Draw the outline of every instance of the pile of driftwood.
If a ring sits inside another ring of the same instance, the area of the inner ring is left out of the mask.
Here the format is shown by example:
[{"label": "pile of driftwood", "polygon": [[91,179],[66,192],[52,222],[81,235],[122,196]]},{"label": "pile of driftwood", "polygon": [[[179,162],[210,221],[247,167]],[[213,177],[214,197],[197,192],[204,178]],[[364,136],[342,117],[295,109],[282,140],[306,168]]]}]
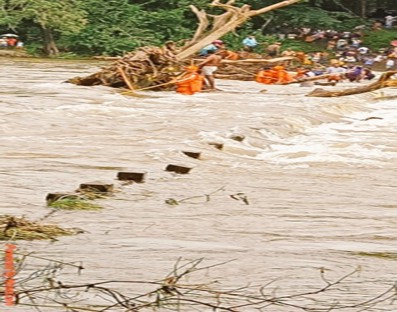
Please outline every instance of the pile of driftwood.
[{"label": "pile of driftwood", "polygon": [[39,240],[54,239],[59,236],[72,235],[82,233],[82,231],[77,229],[64,229],[59,227],[55,225],[43,225],[33,221],[31,221],[23,217],[18,217],[6,215],[0,215],[0,241],[23,240]]},{"label": "pile of driftwood", "polygon": [[[129,53],[118,59],[98,72],[85,77],[76,77],[69,80],[69,82],[79,85],[90,86],[101,85],[132,90],[136,91],[148,89],[155,90],[172,90],[174,87],[174,82],[180,75],[184,73],[184,67],[191,64],[199,64],[204,59],[196,58],[188,58],[183,61],[178,60],[177,56],[172,49],[165,46],[161,48],[157,47],[143,47],[133,52]],[[299,60],[292,57],[282,57],[270,59],[261,58],[261,55],[248,55],[249,58],[237,60],[223,60],[222,64],[216,73],[215,77],[221,79],[242,80],[247,81],[254,80],[256,74],[264,65],[273,66],[287,63],[293,66],[300,66]],[[340,91],[316,89],[307,95],[313,97],[332,97],[356,94],[373,91],[381,88],[397,86],[397,80],[392,78],[397,72],[392,71],[383,74],[379,80],[371,84],[358,87],[345,89]],[[323,75],[292,82],[292,83],[322,79],[326,79],[329,75]]]},{"label": "pile of driftwood", "polygon": [[247,58],[236,60],[222,60],[222,66],[215,72],[215,77],[221,79],[251,81],[255,79],[255,75],[265,66],[270,67],[278,65],[284,65],[291,68],[298,66],[302,66],[298,58],[292,57],[265,58],[260,55],[248,55],[249,58]]},{"label": "pile of driftwood", "polygon": [[[67,81],[78,85],[90,86],[101,85],[119,88],[123,88],[137,91],[145,89],[160,90],[168,90],[174,87],[173,82],[175,78],[184,73],[184,67],[192,64],[196,65],[204,60],[200,58],[188,58],[183,61],[179,61],[173,51],[165,47],[143,47],[122,57],[115,60],[110,65],[103,68],[98,72],[85,77],[76,77]],[[297,62],[297,59],[290,57],[282,57],[270,59],[263,58],[259,55],[248,55],[249,58],[237,60],[223,60],[222,64],[216,73],[215,77],[220,79],[243,80],[254,80],[256,73],[265,65],[273,66],[293,61]]]},{"label": "pile of driftwood", "polygon": [[98,72],[85,77],[76,77],[67,81],[79,85],[90,86],[101,85],[119,88],[139,89],[153,86],[155,91],[157,86],[164,87],[174,77],[182,72],[185,64],[177,61],[174,54],[166,48],[148,46],[137,49],[136,51],[125,54],[122,58],[118,59]]}]

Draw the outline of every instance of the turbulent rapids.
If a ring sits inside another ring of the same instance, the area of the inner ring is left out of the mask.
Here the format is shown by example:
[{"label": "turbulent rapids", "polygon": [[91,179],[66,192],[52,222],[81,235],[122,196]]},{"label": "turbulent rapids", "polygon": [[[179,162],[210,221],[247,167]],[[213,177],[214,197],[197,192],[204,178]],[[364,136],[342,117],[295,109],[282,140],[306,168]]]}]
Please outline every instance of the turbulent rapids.
[{"label": "turbulent rapids", "polygon": [[[266,93],[260,93],[264,86],[252,81],[218,80],[223,92],[205,93],[184,96],[172,91],[142,92],[143,98],[123,96],[113,88],[102,86],[80,86],[63,82],[74,76],[94,74],[109,63],[48,60],[13,60],[4,61],[0,87],[2,95],[0,115],[2,161],[0,180],[4,194],[0,206],[2,213],[68,229],[82,229],[84,233],[59,237],[55,240],[31,241],[16,240],[19,251],[70,263],[85,263],[81,275],[65,271],[61,281],[76,284],[112,280],[157,281],[167,276],[180,258],[190,261],[203,258],[206,265],[229,262],[191,277],[186,283],[217,281],[230,290],[247,285],[267,285],[279,295],[290,295],[324,287],[320,270],[326,272],[326,278],[334,280],[360,267],[361,273],[352,277],[354,286],[345,284],[342,293],[323,293],[320,301],[325,305],[336,301],[354,304],[389,289],[395,283],[396,227],[395,165],[397,158],[397,113],[393,97],[397,96],[395,88],[338,98],[305,97],[314,87],[268,85]],[[74,192],[80,184],[94,181],[114,184],[114,195],[96,200],[104,209],[91,211],[55,211],[46,205],[46,194],[54,192]],[[119,171],[145,171],[148,177],[144,183],[124,183],[115,179]],[[141,285],[123,284],[116,287],[121,293],[136,294],[142,291]],[[168,164],[192,168],[186,175],[165,170]],[[390,302],[382,302],[368,311],[391,310]],[[268,311],[291,312],[291,307],[273,307]],[[33,307],[17,306],[12,311],[35,311]],[[337,88],[351,88],[360,84],[342,83]],[[200,153],[200,158],[187,157],[185,151]],[[43,269],[42,262],[34,262],[35,269]]]}]

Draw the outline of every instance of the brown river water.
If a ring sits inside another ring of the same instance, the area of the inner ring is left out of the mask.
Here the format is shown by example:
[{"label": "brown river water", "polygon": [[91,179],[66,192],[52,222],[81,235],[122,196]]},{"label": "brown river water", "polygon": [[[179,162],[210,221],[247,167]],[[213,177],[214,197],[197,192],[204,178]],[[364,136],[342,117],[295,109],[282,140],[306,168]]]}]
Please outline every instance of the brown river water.
[{"label": "brown river water", "polygon": [[[71,273],[65,277],[76,283],[124,279],[148,281],[160,279],[170,272],[179,258],[189,261],[203,258],[204,265],[231,262],[202,272],[197,278],[206,281],[217,280],[227,287],[266,285],[272,280],[280,293],[294,293],[324,286],[319,273],[323,267],[331,279],[336,279],[360,267],[362,272],[350,278],[352,285],[341,288],[339,293],[323,297],[331,305],[336,300],[353,303],[377,296],[395,283],[397,268],[397,99],[377,99],[379,92],[336,98],[304,97],[313,89],[294,84],[287,86],[266,86],[251,82],[217,80],[218,87],[225,92],[203,93],[187,96],[171,92],[141,92],[142,97],[125,96],[108,87],[81,87],[63,82],[69,78],[96,72],[102,64],[97,62],[1,59],[0,152],[1,158],[0,181],[2,192],[0,207],[1,214],[23,215],[33,220],[40,220],[52,210],[46,206],[45,197],[50,192],[72,192],[82,183],[97,181],[113,183],[117,191],[111,198],[97,200],[105,208],[100,211],[58,211],[41,221],[69,228],[82,228],[86,233],[60,238],[56,241],[17,242],[18,250],[66,262],[83,261],[85,269],[80,276]],[[116,180],[117,171],[147,171],[146,183],[125,185]],[[169,163],[193,167],[189,174],[179,175],[164,170]],[[397,311],[397,307],[388,301],[367,311]],[[201,152],[201,159],[188,158],[182,151]],[[33,307],[3,308],[8,311],[36,311]],[[299,311],[293,308],[271,307],[265,311]],[[382,89],[385,96],[397,96],[397,89]],[[183,201],[178,205],[169,205],[165,201],[170,198]],[[233,140],[233,135],[245,136],[243,141]],[[352,87],[351,83],[343,83],[335,88]],[[212,143],[223,144],[223,149],[217,149]]]}]

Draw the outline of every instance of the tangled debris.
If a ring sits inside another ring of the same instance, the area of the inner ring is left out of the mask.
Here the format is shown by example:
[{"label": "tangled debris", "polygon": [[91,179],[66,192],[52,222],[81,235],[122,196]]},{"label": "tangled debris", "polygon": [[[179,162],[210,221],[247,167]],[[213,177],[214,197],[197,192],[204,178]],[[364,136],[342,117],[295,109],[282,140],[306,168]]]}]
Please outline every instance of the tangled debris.
[{"label": "tangled debris", "polygon": [[81,230],[73,229],[64,229],[59,227],[55,225],[42,225],[36,222],[30,221],[24,217],[19,217],[7,215],[2,215],[0,218],[0,240],[40,240],[53,239],[60,236],[77,234],[82,232]]},{"label": "tangled debris", "polygon": [[176,60],[174,54],[165,47],[162,48],[150,46],[146,46],[138,49],[133,52],[128,53],[108,66],[105,67],[100,71],[85,77],[76,77],[68,80],[68,82],[78,85],[89,86],[101,85],[119,88],[137,89],[170,82],[171,78],[181,73],[184,64]]},{"label": "tangled debris", "polygon": [[[160,48],[151,46],[142,47],[119,58],[109,65],[104,67],[100,71],[85,77],[73,77],[66,82],[84,86],[95,86],[100,85],[137,91],[148,89],[156,91],[165,90],[172,90],[174,87],[173,81],[177,80],[180,75],[184,73],[184,67],[190,64],[198,64],[204,60],[201,58],[189,58],[182,61],[178,60],[176,51],[166,46]],[[219,67],[215,75],[216,78],[221,79],[241,80],[250,81],[254,80],[256,74],[264,64],[272,66],[294,60],[296,58],[290,57],[282,57],[270,59],[262,57],[262,55],[253,53],[249,54],[245,53],[245,58],[237,60],[222,60],[223,65]]]}]

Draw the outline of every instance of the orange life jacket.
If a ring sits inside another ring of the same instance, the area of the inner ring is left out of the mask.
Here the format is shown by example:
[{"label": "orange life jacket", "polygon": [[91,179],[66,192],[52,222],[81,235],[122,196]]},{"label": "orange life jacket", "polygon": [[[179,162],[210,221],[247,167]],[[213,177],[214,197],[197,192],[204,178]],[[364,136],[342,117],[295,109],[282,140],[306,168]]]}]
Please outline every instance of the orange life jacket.
[{"label": "orange life jacket", "polygon": [[204,81],[204,77],[197,73],[195,79],[191,81],[191,90],[194,92],[200,92],[202,90]]},{"label": "orange life jacket", "polygon": [[263,70],[259,72],[258,72],[255,77],[255,81],[261,83],[268,84],[272,84],[276,82],[276,80],[274,76],[274,70]]},{"label": "orange life jacket", "polygon": [[293,81],[293,79],[289,73],[287,71],[283,70],[277,70],[274,77],[278,79],[274,82],[278,84],[283,84],[288,83],[292,81]]},{"label": "orange life jacket", "polygon": [[196,72],[187,72],[179,81],[175,82],[177,87],[176,92],[183,94],[190,95],[194,94],[196,92],[200,92],[202,89],[204,79],[201,75]]}]

